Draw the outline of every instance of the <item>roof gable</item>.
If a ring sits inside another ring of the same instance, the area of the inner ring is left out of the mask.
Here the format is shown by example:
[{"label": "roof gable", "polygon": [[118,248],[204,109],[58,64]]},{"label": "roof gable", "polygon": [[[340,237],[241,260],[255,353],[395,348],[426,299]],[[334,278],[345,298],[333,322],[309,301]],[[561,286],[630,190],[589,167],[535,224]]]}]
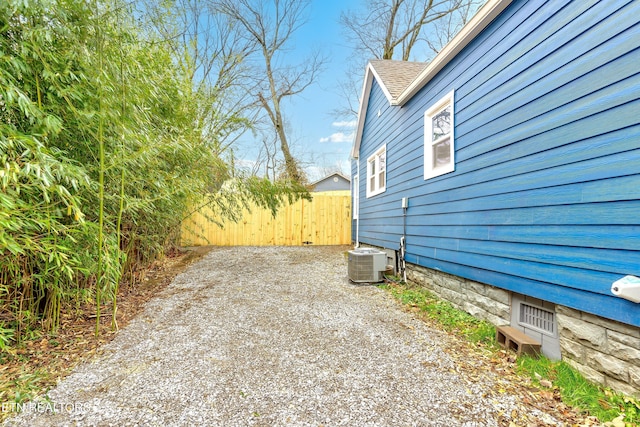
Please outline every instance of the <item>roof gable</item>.
[{"label": "roof gable", "polygon": [[309,185],[314,192],[330,191],[339,191],[350,190],[350,179],[339,173],[333,173]]},{"label": "roof gable", "polygon": [[358,115],[355,139],[351,154],[352,158],[357,158],[363,129],[370,92],[374,77],[391,105],[398,105],[397,99],[427,66],[427,63],[389,60],[371,60],[366,67],[365,75]]},{"label": "roof gable", "polygon": [[350,178],[340,173],[336,172],[331,174],[330,174],[310,184],[311,186],[316,185],[324,181],[332,180],[335,176],[339,179],[350,183]]},{"label": "roof gable", "polygon": [[430,63],[426,63],[386,60],[371,60],[367,66],[365,76],[358,114],[356,133],[351,153],[352,158],[358,158],[364,123],[373,77],[377,81],[392,106],[401,106],[405,104],[457,55],[509,5],[512,0],[488,0],[485,4],[451,41],[446,45]]},{"label": "roof gable", "polygon": [[413,62],[390,60],[370,60],[370,65],[371,71],[378,81],[391,105],[397,105],[397,99],[405,90],[426,67],[428,63],[420,62]]}]

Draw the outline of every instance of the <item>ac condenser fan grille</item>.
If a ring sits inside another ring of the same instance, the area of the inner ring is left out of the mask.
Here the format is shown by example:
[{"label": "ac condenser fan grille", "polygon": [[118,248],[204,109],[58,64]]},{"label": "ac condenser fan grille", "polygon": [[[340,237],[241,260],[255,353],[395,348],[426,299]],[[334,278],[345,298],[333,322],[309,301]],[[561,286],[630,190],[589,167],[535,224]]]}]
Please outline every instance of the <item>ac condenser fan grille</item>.
[{"label": "ac condenser fan grille", "polygon": [[378,282],[383,279],[382,272],[384,271],[386,263],[386,253],[371,249],[365,248],[363,249],[357,249],[349,251],[348,264],[348,275],[350,280],[354,282]]}]

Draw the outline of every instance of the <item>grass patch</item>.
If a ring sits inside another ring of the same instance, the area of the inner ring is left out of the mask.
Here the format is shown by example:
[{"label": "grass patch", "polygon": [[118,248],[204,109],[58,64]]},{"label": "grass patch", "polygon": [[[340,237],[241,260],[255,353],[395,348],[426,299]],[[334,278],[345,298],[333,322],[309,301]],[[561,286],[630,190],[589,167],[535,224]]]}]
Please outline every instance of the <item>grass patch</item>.
[{"label": "grass patch", "polygon": [[[563,402],[568,405],[580,409],[597,418],[604,421],[618,420],[620,426],[628,425],[635,426],[640,424],[640,403],[637,399],[617,393],[586,380],[581,374],[565,362],[549,360],[545,357],[534,358],[524,354],[517,361],[517,370],[519,374],[530,377],[534,383],[543,388],[558,390]],[[552,386],[548,387],[547,380]]]},{"label": "grass patch", "polygon": [[471,342],[476,343],[483,343],[489,346],[495,346],[494,340],[495,340],[496,329],[491,323],[480,320],[469,314],[461,310],[456,309],[452,304],[437,297],[427,290],[423,288],[406,284],[390,283],[378,285],[389,292],[397,299],[405,305],[416,308],[425,316],[441,325],[445,330],[461,335]]},{"label": "grass patch", "polygon": [[[565,404],[597,418],[603,422],[607,421],[604,426],[625,427],[640,425],[640,402],[636,399],[610,390],[588,381],[577,371],[565,362],[550,360],[543,356],[537,358],[524,355],[518,357],[516,373],[523,377],[529,377],[540,389],[557,391]],[[480,320],[444,301],[426,289],[412,284],[401,283],[397,282],[385,283],[378,286],[386,290],[404,305],[420,312],[424,316],[439,325],[445,330],[456,334],[473,343],[480,344],[497,353],[501,350],[495,341],[496,328],[488,322]]]}]

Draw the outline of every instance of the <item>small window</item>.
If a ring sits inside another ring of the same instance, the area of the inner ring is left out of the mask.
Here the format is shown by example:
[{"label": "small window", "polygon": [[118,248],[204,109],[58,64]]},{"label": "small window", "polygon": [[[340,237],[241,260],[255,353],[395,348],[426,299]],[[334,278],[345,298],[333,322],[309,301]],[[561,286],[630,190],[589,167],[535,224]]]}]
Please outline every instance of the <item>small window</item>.
[{"label": "small window", "polygon": [[386,187],[386,146],[382,146],[376,153],[369,157],[367,161],[367,197],[370,197],[385,191]]},{"label": "small window", "polygon": [[428,179],[454,171],[455,167],[454,158],[454,92],[452,91],[425,112],[425,144],[424,155],[425,159],[424,178]]}]

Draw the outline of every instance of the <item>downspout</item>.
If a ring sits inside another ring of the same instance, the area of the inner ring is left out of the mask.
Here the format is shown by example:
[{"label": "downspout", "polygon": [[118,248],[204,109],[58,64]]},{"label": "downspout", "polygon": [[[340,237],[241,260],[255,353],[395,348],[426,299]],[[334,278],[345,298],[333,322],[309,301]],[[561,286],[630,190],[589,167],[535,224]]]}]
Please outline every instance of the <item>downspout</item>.
[{"label": "downspout", "polygon": [[400,240],[400,269],[402,274],[403,280],[406,284],[407,281],[406,276],[406,264],[405,260],[406,252],[406,226],[407,212],[409,199],[405,197],[402,198],[403,220],[403,233]]},{"label": "downspout", "polygon": [[356,158],[357,166],[357,188],[355,188],[356,194],[359,194],[356,198],[354,194],[354,199],[357,200],[357,206],[353,207],[355,208],[357,213],[356,218],[356,230],[355,249],[359,248],[359,218],[360,214],[359,209],[360,200],[359,193],[359,189],[361,180],[360,173],[360,165],[359,158],[360,157]]}]

